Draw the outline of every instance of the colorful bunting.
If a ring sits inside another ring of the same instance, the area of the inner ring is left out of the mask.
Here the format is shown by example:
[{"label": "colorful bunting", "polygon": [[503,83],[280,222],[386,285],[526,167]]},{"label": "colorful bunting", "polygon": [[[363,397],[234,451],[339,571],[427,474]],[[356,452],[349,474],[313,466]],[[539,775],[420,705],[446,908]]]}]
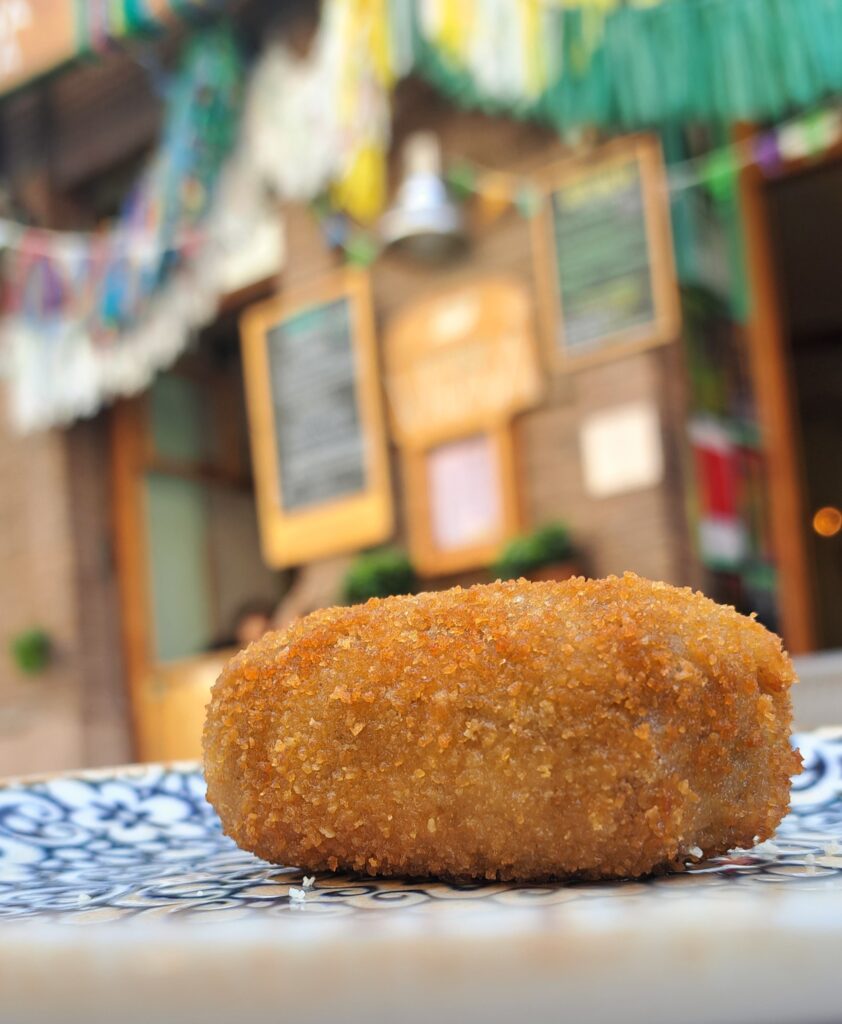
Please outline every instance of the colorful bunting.
[{"label": "colorful bunting", "polygon": [[754,141],[753,152],[753,160],[768,178],[779,174],[783,167],[783,159],[779,147],[777,133],[773,130],[758,135]]},{"label": "colorful bunting", "polygon": [[[168,99],[161,145],[111,230],[91,235],[23,229],[7,222],[0,223],[0,242],[5,242],[6,311],[0,329],[6,364],[12,377],[11,409],[14,422],[21,430],[47,426],[94,412],[107,399],[138,390],[183,350],[192,330],[208,317],[216,301],[220,253],[212,234],[198,228],[211,222],[219,209],[242,211],[243,174],[234,161],[222,176],[223,163],[231,151],[238,122],[243,70],[238,49],[230,32],[218,27],[198,34],[186,48],[182,70],[174,79]],[[222,177],[226,189],[216,208],[212,203]]]},{"label": "colorful bunting", "polygon": [[330,187],[335,205],[366,224],[382,211],[386,194],[386,153],[390,137],[391,120],[390,97],[395,80],[408,70],[406,47],[399,30],[406,18],[389,18],[393,12],[387,0],[326,0],[319,29],[306,58],[297,57],[282,41],[270,44],[253,73],[246,109],[246,145],[262,178],[286,199],[308,199]]},{"label": "colorful bunting", "polygon": [[356,231],[349,236],[344,246],[347,261],[352,265],[364,267],[371,265],[379,254],[380,247],[376,238],[366,232]]},{"label": "colorful bunting", "polygon": [[735,189],[739,167],[738,155],[729,148],[714,151],[703,160],[701,168],[701,181],[716,201],[725,201],[733,195]]},{"label": "colorful bunting", "polygon": [[[842,140],[842,112],[835,109],[814,111],[738,142],[712,150],[703,156],[670,163],[667,168],[668,186],[671,194],[702,186],[720,203],[734,198],[739,171],[755,163],[767,176],[777,174],[783,169],[785,160],[822,155]],[[448,186],[456,197],[463,200],[475,197],[481,202],[492,206],[503,202],[511,204],[525,216],[534,215],[541,205],[541,194],[529,176],[518,176],[483,166],[463,158],[452,163],[445,175]]]},{"label": "colorful bunting", "polygon": [[801,159],[807,156],[809,152],[809,136],[804,121],[795,121],[781,128],[778,134],[778,146],[781,154],[786,160],[793,161]]},{"label": "colorful bunting", "polygon": [[[111,231],[90,235],[38,231],[0,220],[0,244],[6,248],[7,313],[2,328],[18,426],[45,426],[93,411],[111,396],[137,390],[182,350],[195,326],[208,316],[218,296],[221,255],[259,219],[267,186],[283,199],[306,200],[328,195],[333,209],[324,224],[351,262],[368,263],[378,255],[373,234],[352,224],[372,225],[385,204],[392,89],[396,81],[413,70],[464,105],[544,120],[569,137],[586,126],[612,130],[673,124],[701,118],[721,125],[736,119],[773,120],[841,92],[842,0],[323,0],[321,25],[307,57],[294,56],[282,43],[270,44],[250,77],[239,145],[235,145],[243,73],[236,47],[223,27],[197,35],[170,95],[162,145]],[[842,124],[838,110],[819,110],[733,146],[668,168],[672,192],[703,184],[720,203],[732,202],[737,172],[751,162],[773,176],[787,160],[813,159],[841,140]],[[479,217],[488,221],[512,206],[526,217],[536,215],[543,201],[532,181],[464,161],[448,170],[448,182],[457,195],[475,199]],[[123,33],[153,26],[145,0],[81,2],[89,19],[82,26],[85,47],[94,48]],[[154,9],[202,10],[216,6],[219,0],[173,0]]]},{"label": "colorful bunting", "polygon": [[116,40],[135,34],[152,32],[169,23],[179,20],[195,21],[224,9],[225,0],[158,0],[154,4],[147,0],[63,0],[74,5],[77,30],[77,46],[80,53],[105,50]]}]

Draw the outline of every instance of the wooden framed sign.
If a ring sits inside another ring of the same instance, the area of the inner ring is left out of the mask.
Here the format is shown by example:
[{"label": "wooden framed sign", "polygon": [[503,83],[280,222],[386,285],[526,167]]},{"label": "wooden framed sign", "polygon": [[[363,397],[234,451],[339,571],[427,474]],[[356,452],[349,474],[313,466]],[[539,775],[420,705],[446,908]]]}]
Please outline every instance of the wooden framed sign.
[{"label": "wooden framed sign", "polygon": [[506,424],[495,429],[446,441],[428,448],[407,450],[403,455],[404,478],[413,562],[421,575],[448,574],[487,565],[498,555],[503,543],[520,528],[514,450],[511,428]]},{"label": "wooden framed sign", "polygon": [[427,446],[449,438],[458,437],[510,419],[517,412],[536,404],[543,389],[537,352],[530,295],[520,280],[501,273],[450,289],[412,303],[393,318],[386,333],[385,348],[386,379],[393,435],[401,447]]},{"label": "wooden framed sign", "polygon": [[607,144],[588,159],[567,161],[548,170],[541,178],[546,200],[544,215],[533,218],[533,237],[542,321],[542,333],[551,364],[573,368],[674,340],[680,329],[680,308],[672,245],[667,184],[660,147],[655,137],[635,136]]},{"label": "wooden framed sign", "polygon": [[363,272],[346,270],[308,289],[295,291],[250,308],[242,317],[241,334],[253,458],[263,550],[266,563],[279,568],[364,547],[385,540],[392,533],[393,517],[383,413],[380,395],[369,279]]},{"label": "wooden framed sign", "polygon": [[77,55],[79,48],[76,23],[77,5],[70,0],[0,0],[0,94],[6,93],[68,61]]},{"label": "wooden framed sign", "polygon": [[535,342],[529,293],[519,279],[505,275],[492,275],[413,302],[394,317],[387,330],[385,342],[386,376],[392,431],[401,451],[410,549],[415,566],[422,575],[445,574],[487,565],[497,554],[503,542],[520,528],[511,422],[514,414],[536,403],[543,389]]}]

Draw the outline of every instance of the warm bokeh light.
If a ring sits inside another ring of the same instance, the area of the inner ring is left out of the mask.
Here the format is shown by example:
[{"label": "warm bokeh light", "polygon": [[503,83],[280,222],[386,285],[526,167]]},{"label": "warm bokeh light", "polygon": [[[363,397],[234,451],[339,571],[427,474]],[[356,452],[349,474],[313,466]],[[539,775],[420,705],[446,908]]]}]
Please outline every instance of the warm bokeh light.
[{"label": "warm bokeh light", "polygon": [[820,508],[816,511],[813,517],[812,523],[814,531],[819,535],[826,538],[832,537],[838,534],[842,528],[842,511],[835,507],[829,506]]}]

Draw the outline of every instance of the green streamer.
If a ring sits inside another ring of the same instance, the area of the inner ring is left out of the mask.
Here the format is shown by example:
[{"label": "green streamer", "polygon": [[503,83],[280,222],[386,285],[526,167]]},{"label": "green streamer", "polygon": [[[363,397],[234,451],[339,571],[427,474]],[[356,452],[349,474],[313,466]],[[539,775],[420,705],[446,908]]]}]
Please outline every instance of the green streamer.
[{"label": "green streamer", "polygon": [[629,130],[697,119],[722,123],[775,120],[842,93],[842,0],[667,0],[646,9],[623,5],[605,17],[601,33],[596,35],[586,12],[580,9],[549,9],[544,15],[545,37],[561,50],[547,61],[557,71],[540,97],[511,106],[483,93],[468,69],[460,67],[438,52],[436,45],[415,29],[416,71],[460,105],[547,121],[564,134],[582,125],[596,125],[611,130]]}]

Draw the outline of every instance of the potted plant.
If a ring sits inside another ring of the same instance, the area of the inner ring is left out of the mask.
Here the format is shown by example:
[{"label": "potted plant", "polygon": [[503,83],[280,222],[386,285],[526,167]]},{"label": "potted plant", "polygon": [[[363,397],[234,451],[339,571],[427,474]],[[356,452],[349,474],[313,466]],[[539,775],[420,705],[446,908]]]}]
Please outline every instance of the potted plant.
[{"label": "potted plant", "polygon": [[35,627],[23,631],[12,637],[9,644],[10,653],[13,661],[20,672],[27,675],[37,675],[43,673],[49,665],[53,652],[52,644],[49,635],[41,627]]},{"label": "potted plant", "polygon": [[343,581],[342,596],[344,601],[349,604],[362,603],[373,597],[385,597],[413,593],[416,586],[416,576],[412,565],[406,553],[396,548],[382,548],[361,553],[350,566]]},{"label": "potted plant", "polygon": [[529,534],[514,538],[503,549],[492,569],[496,579],[511,579],[523,577],[533,580],[561,580],[570,578],[579,572],[575,550],[567,527],[559,522],[546,524]]}]

